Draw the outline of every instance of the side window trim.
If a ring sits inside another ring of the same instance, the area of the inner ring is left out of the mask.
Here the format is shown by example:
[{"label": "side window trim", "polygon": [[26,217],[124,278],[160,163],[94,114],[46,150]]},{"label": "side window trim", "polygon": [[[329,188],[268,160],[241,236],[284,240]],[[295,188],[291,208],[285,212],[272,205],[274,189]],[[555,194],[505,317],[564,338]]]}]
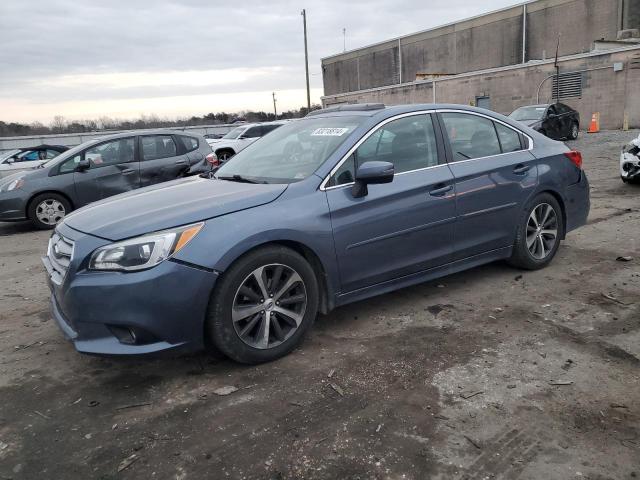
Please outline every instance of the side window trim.
[{"label": "side window trim", "polygon": [[385,119],[375,125],[360,138],[337,163],[321,183],[319,189],[325,191],[352,186],[354,182],[333,186],[329,185],[334,175],[339,169],[369,137],[376,133],[383,126],[391,122],[402,118],[421,115],[431,115],[436,141],[436,147],[438,155],[438,165],[431,166],[409,171],[397,173],[394,176],[441,167],[447,165],[445,154],[445,150],[442,144],[441,131],[439,123],[436,117],[436,110],[424,110],[401,114]]},{"label": "side window trim", "polygon": [[[480,113],[466,110],[448,109],[438,109],[435,112],[441,127],[441,131],[446,147],[448,163],[460,163],[467,162],[509,154],[514,152],[501,153],[497,155],[479,157],[453,162],[452,152],[448,136],[444,127],[444,123],[441,117],[441,113],[459,113],[473,115],[485,118],[494,122],[494,129],[496,129],[495,124],[498,123],[516,132],[520,137],[525,139],[525,143],[521,151],[531,151],[534,147],[534,140],[528,135],[514,127],[502,121]],[[499,143],[500,142],[499,135],[498,136]]]},{"label": "side window trim", "polygon": [[[501,154],[502,154],[506,153],[502,144],[502,140],[495,121],[493,121],[492,124],[494,130],[496,134],[498,140],[498,144],[500,149]],[[514,152],[509,152],[512,153]]]}]

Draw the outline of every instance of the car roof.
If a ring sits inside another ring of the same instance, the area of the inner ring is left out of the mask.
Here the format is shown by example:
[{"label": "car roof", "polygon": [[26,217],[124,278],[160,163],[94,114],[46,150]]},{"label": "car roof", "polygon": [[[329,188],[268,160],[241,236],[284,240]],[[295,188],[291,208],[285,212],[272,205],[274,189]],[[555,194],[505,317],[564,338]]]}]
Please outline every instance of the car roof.
[{"label": "car roof", "polygon": [[114,134],[100,136],[83,143],[82,145],[90,145],[116,139],[129,137],[137,135],[188,135],[197,137],[201,137],[202,135],[195,133],[178,130],[162,129],[144,129],[142,130],[130,130]]},{"label": "car roof", "polygon": [[[381,104],[364,104],[342,105],[312,112],[304,118],[316,118],[340,116],[365,116],[372,117],[377,116],[384,117],[388,117],[400,114],[428,110],[459,110],[486,114],[488,110],[463,104],[450,104],[428,103],[426,104],[409,104],[388,106]],[[494,116],[501,116],[498,112],[489,111]]]},{"label": "car roof", "polygon": [[546,108],[550,106],[552,104],[537,104],[535,105],[524,105],[517,108]]},{"label": "car roof", "polygon": [[25,147],[19,148],[20,151],[41,150],[49,149],[56,150],[61,152],[65,151],[69,149],[69,147],[58,145],[41,144],[41,145],[30,147]]}]

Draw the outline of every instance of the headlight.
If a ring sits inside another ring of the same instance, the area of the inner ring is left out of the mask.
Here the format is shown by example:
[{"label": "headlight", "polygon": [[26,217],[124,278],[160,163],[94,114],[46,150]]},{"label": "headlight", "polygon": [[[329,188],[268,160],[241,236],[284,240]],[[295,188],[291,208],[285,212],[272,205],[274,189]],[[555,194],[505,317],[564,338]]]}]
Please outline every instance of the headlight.
[{"label": "headlight", "polygon": [[164,261],[179,251],[200,231],[204,224],[199,223],[192,225],[154,233],[105,246],[98,249],[92,254],[89,264],[89,269],[94,270],[129,271],[136,271],[150,268]]},{"label": "headlight", "polygon": [[0,192],[8,192],[17,189],[21,188],[24,184],[25,183],[23,178],[19,178],[10,182],[0,185]]}]

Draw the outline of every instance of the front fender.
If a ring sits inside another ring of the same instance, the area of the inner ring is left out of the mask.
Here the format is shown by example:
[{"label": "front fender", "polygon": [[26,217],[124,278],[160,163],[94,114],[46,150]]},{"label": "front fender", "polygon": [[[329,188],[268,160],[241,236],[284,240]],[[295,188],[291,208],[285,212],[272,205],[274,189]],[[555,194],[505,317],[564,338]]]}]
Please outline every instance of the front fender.
[{"label": "front fender", "polygon": [[330,295],[338,291],[338,271],[328,206],[324,193],[316,190],[305,195],[279,199],[273,203],[222,216],[206,221],[203,229],[189,244],[176,255],[176,259],[223,273],[232,263],[250,250],[269,243],[290,243],[301,246],[310,251],[316,256],[325,272]]}]

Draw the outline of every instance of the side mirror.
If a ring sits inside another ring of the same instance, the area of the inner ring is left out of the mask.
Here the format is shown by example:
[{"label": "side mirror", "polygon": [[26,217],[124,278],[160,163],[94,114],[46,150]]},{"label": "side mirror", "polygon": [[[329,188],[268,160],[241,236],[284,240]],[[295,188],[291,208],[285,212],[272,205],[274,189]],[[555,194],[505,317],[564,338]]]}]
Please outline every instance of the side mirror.
[{"label": "side mirror", "polygon": [[15,157],[11,157],[6,160],[6,163],[10,165],[14,163],[15,163],[16,158]]},{"label": "side mirror", "polygon": [[367,186],[370,184],[380,184],[391,183],[393,180],[395,172],[393,164],[389,162],[375,161],[369,161],[361,165],[356,172],[355,182],[352,189],[352,193],[355,198],[360,198],[365,196],[368,194],[368,190]]},{"label": "side mirror", "polygon": [[85,159],[82,159],[76,166],[75,170],[78,172],[83,172],[89,169],[91,165],[89,160]]}]

